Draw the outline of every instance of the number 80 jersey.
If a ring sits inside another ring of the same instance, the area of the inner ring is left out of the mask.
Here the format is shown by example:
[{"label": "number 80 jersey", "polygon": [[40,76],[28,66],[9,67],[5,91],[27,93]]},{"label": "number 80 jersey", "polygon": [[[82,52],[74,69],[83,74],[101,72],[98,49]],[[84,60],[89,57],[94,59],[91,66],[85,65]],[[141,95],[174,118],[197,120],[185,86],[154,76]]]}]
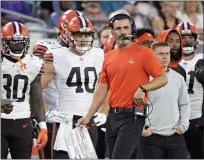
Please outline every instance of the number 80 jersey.
[{"label": "number 80 jersey", "polygon": [[81,56],[76,55],[72,53],[68,48],[62,47],[63,48],[54,49],[47,52],[44,60],[47,62],[53,63],[55,70],[54,82],[58,91],[58,101],[57,108],[58,110],[66,112],[70,114],[79,115],[83,116],[88,110],[92,101],[94,91],[98,81],[99,75],[102,70],[102,66],[104,59],[104,53],[102,49],[93,47],[91,49]]},{"label": "number 80 jersey", "polygon": [[14,99],[18,101],[12,103],[13,105],[13,111],[9,114],[1,113],[1,118],[8,119],[16,119],[29,118],[30,116],[30,105],[29,101],[30,97],[30,86],[31,84],[38,74],[43,72],[43,67],[42,69],[43,61],[38,58],[38,57],[30,55],[27,54],[22,60],[23,63],[26,64],[26,69],[22,70],[21,70],[19,62],[15,63],[13,63],[5,58],[4,57],[1,63],[1,99]]}]

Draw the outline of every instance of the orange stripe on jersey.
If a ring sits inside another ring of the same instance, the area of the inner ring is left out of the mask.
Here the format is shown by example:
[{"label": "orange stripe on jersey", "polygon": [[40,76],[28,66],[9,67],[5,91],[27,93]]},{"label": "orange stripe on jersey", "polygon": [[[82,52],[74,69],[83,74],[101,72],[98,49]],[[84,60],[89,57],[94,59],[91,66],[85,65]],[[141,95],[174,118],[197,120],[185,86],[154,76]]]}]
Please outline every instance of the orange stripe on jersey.
[{"label": "orange stripe on jersey", "polygon": [[38,54],[36,55],[40,54],[45,55],[45,54],[48,49],[47,47],[41,45],[37,45],[35,46],[34,46],[33,50],[33,54],[35,55]]},{"label": "orange stripe on jersey", "polygon": [[47,47],[40,45],[36,45],[35,47],[34,45],[33,51],[38,50],[38,49],[41,50],[47,51],[49,49]]},{"label": "orange stripe on jersey", "polygon": [[44,57],[44,62],[47,63],[53,63],[53,54],[51,53],[47,53],[49,54],[45,54]]},{"label": "orange stripe on jersey", "polygon": [[46,51],[44,51],[37,49],[38,50],[34,50],[36,51],[32,53],[35,55],[40,55],[38,54],[43,55],[44,55]]}]

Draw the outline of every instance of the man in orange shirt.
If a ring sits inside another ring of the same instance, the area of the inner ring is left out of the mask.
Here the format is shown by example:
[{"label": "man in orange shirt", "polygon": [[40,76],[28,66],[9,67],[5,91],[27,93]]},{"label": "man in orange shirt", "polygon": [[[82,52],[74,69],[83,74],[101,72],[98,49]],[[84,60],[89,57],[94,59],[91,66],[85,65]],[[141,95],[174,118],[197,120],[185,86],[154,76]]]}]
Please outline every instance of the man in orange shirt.
[{"label": "man in orange shirt", "polygon": [[[89,124],[90,119],[102,104],[110,88],[110,96],[109,101],[110,111],[107,118],[106,129],[106,136],[109,158],[117,159],[124,158],[126,159],[135,158],[135,152],[144,124],[145,118],[138,117],[134,121],[133,108],[133,104],[140,106],[145,104],[144,98],[146,92],[158,89],[167,84],[167,77],[158,60],[152,51],[146,47],[140,46],[132,42],[132,36],[135,31],[135,24],[133,19],[125,14],[119,14],[110,19],[109,26],[113,28],[112,34],[116,40],[118,48],[115,49],[109,52],[105,55],[105,60],[103,66],[103,70],[101,74],[100,80],[95,92],[92,103],[87,114],[82,118],[78,120],[77,126]],[[155,78],[149,82],[149,78],[151,76]]]},{"label": "man in orange shirt", "polygon": [[142,46],[144,46],[150,48],[151,48],[151,44],[154,42],[155,34],[153,30],[148,28],[141,28],[137,30],[137,34],[135,39],[133,41]]}]

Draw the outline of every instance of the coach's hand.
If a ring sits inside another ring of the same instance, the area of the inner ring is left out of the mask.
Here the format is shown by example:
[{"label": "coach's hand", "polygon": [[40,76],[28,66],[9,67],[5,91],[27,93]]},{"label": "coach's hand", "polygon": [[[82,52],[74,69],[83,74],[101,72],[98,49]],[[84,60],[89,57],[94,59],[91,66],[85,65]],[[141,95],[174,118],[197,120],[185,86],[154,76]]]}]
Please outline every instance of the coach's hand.
[{"label": "coach's hand", "polygon": [[157,130],[154,128],[150,128],[150,127],[146,129],[142,132],[142,135],[143,137],[147,137],[152,135],[152,131],[153,131]]},{"label": "coach's hand", "polygon": [[47,133],[47,129],[42,128],[42,130],[41,128],[37,139],[37,144],[36,148],[39,150],[43,148],[46,144],[48,139]]},{"label": "coach's hand", "polygon": [[145,93],[141,90],[140,86],[135,93],[133,99],[134,97],[134,102],[137,106],[141,106],[145,105]]},{"label": "coach's hand", "polygon": [[180,128],[181,127],[176,127],[176,133],[181,134],[183,134]]},{"label": "coach's hand", "polygon": [[76,126],[78,127],[85,126],[89,123],[90,119],[88,116],[83,116],[85,117],[80,118],[77,122]]}]

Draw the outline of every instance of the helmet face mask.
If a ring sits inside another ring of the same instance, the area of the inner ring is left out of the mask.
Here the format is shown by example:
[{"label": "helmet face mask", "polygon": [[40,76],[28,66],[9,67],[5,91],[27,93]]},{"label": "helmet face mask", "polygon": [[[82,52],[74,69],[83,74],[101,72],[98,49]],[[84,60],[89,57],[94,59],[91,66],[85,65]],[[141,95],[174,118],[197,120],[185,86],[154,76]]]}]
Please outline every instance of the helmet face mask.
[{"label": "helmet face mask", "polygon": [[93,34],[91,33],[87,33],[75,32],[77,33],[73,33],[71,37],[72,42],[73,42],[71,46],[76,50],[83,53],[84,52],[85,52],[89,50],[92,48],[93,40]]},{"label": "helmet face mask", "polygon": [[196,49],[198,46],[198,35],[196,27],[192,24],[188,22],[184,22],[180,24],[177,27],[177,29],[180,33],[182,38],[183,52],[185,56],[188,56],[194,54]]},{"label": "helmet face mask", "polygon": [[[2,36],[1,39],[2,45],[1,54],[5,56],[5,57],[9,57],[9,60],[14,60],[14,62],[17,58],[18,57],[22,58],[27,54],[29,47],[30,40],[28,36],[28,32],[24,25],[16,22],[12,23],[9,23],[5,25],[6,26],[2,28],[2,33],[1,31]],[[18,25],[21,31],[21,33],[12,33],[12,29],[13,30],[15,31],[14,27],[16,27]]]},{"label": "helmet face mask", "polygon": [[188,55],[194,52],[195,50],[196,40],[195,36],[191,35],[183,35],[182,37],[183,51],[185,55]]}]

